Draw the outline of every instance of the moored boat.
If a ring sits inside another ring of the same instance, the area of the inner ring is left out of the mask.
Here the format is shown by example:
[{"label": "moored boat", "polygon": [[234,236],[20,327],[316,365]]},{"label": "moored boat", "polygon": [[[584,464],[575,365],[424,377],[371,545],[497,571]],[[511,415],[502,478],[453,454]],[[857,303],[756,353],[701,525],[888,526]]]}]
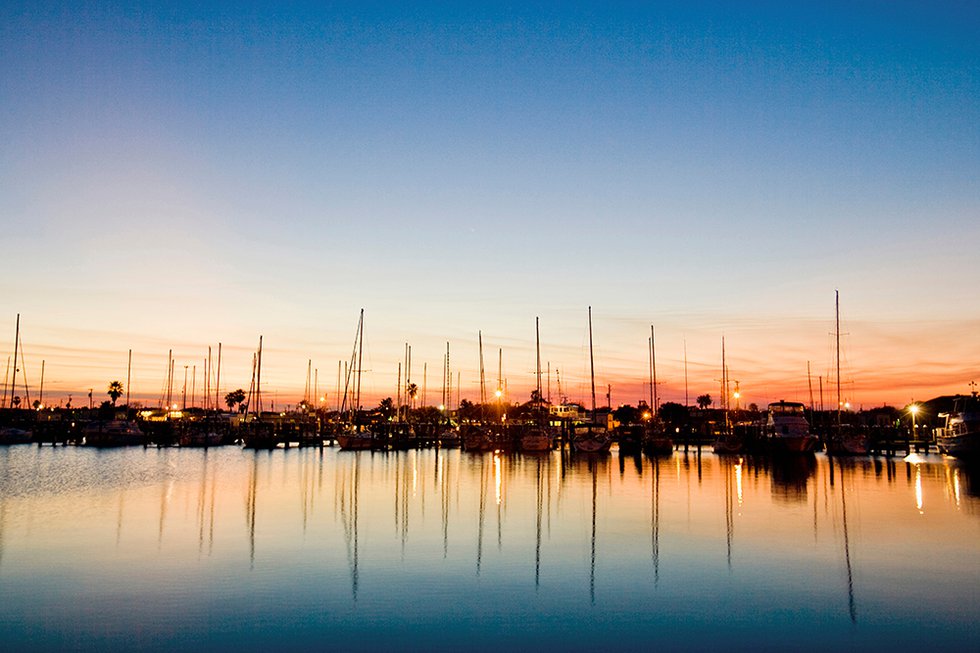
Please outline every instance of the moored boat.
[{"label": "moored boat", "polygon": [[342,430],[336,436],[336,441],[340,449],[348,451],[353,450],[365,450],[373,448],[375,441],[375,435],[371,430],[356,428]]},{"label": "moored boat", "polygon": [[135,422],[127,420],[109,420],[92,422],[85,426],[83,430],[85,445],[99,447],[130,446],[146,444],[146,437]]},{"label": "moored boat", "polygon": [[610,448],[612,440],[608,432],[600,427],[591,425],[585,425],[573,431],[571,439],[571,443],[574,450],[579,453],[602,453],[607,452]]},{"label": "moored boat", "polygon": [[673,453],[674,445],[673,440],[663,427],[663,424],[655,423],[647,426],[644,432],[642,441],[643,445],[643,449],[647,454],[652,456],[663,455],[668,456]]},{"label": "moored boat", "polygon": [[26,444],[31,442],[33,437],[33,431],[14,427],[0,427],[0,445]]},{"label": "moored boat", "polygon": [[461,439],[462,448],[467,451],[493,451],[496,447],[495,439],[488,429],[481,425],[471,424],[463,427]]},{"label": "moored boat", "polygon": [[796,453],[807,453],[815,450],[818,438],[810,432],[808,423],[805,418],[804,404],[797,402],[780,401],[768,404],[767,435],[771,450],[775,452]]},{"label": "moored boat", "polygon": [[524,452],[537,452],[550,451],[553,446],[554,439],[549,427],[534,425],[523,430],[519,437],[518,442],[519,449]]},{"label": "moored boat", "polygon": [[980,459],[980,402],[975,392],[971,397],[955,397],[953,411],[945,415],[946,421],[945,426],[936,430],[936,439],[938,447],[941,453],[959,458],[975,460]]},{"label": "moored boat", "polygon": [[863,430],[847,424],[834,425],[826,439],[826,452],[831,455],[865,455],[869,453],[870,444],[867,433]]}]

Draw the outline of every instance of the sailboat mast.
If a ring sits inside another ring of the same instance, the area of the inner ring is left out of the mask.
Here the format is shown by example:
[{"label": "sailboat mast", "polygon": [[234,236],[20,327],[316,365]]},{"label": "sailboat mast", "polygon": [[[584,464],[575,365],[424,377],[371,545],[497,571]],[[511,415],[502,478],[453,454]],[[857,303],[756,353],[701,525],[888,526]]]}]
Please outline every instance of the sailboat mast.
[{"label": "sailboat mast", "polygon": [[651,357],[652,377],[653,405],[654,415],[656,416],[659,411],[659,400],[657,384],[656,362],[655,347],[655,334],[653,325],[651,325]]},{"label": "sailboat mast", "polygon": [[536,369],[537,391],[535,405],[537,412],[540,413],[541,408],[542,382],[540,343],[539,317],[536,317]]},{"label": "sailboat mast", "polygon": [[652,338],[648,338],[648,342],[649,384],[649,400],[648,405],[652,408],[650,408],[653,412],[654,400],[654,388],[653,365],[653,351]]},{"label": "sailboat mast", "polygon": [[215,410],[216,412],[220,411],[219,395],[220,389],[219,390],[220,382],[222,352],[222,344],[220,341],[218,344],[217,369],[215,387]]},{"label": "sailboat mast", "polygon": [[[126,389],[126,400],[127,412],[130,405],[130,391],[131,377],[132,355],[132,351],[133,350],[129,349],[128,358],[127,376]],[[42,360],[42,394],[43,392],[43,374],[44,364]]]},{"label": "sailboat mast", "polygon": [[729,425],[728,389],[728,370],[726,361],[725,344],[725,338],[723,335],[722,340],[722,362],[723,366],[722,383],[722,406],[724,411],[725,421],[725,427],[727,432]]},{"label": "sailboat mast", "polygon": [[811,413],[814,408],[814,397],[813,392],[811,370],[810,361],[807,361],[807,372],[809,393],[810,407]]},{"label": "sailboat mast", "polygon": [[837,403],[837,411],[836,416],[837,426],[839,427],[841,423],[841,407],[842,409],[841,392],[840,361],[840,330],[839,307],[839,290],[835,290],[835,329],[836,351],[836,381]]},{"label": "sailboat mast", "polygon": [[361,394],[361,374],[362,370],[363,340],[363,322],[364,310],[362,307],[360,314],[358,334],[357,376],[355,403],[355,408],[359,417]]},{"label": "sailboat mast", "polygon": [[[44,385],[45,365],[45,361],[46,360],[42,359],[41,375],[40,379],[39,396],[39,405],[43,408],[43,395]],[[127,396],[127,406],[128,404],[128,394]],[[128,381],[127,384],[128,387]]]},{"label": "sailboat mast", "polygon": [[485,385],[485,378],[484,363],[482,339],[482,330],[478,332],[479,354],[480,380],[481,415],[481,420],[484,419],[485,404],[486,400]]},{"label": "sailboat mast", "polygon": [[255,391],[256,399],[256,416],[261,417],[262,408],[261,403],[261,368],[262,356],[263,336],[260,335],[257,357],[256,387]]},{"label": "sailboat mast", "polygon": [[688,364],[687,357],[686,338],[684,344],[684,359],[685,381],[685,407],[689,406],[689,399],[688,376]]},{"label": "sailboat mast", "polygon": [[20,314],[18,313],[16,317],[15,338],[14,356],[13,365],[13,373],[11,385],[11,405],[13,405],[13,399],[16,394],[16,379],[18,368],[17,358],[19,346],[19,330]]},{"label": "sailboat mast", "polygon": [[591,397],[592,407],[592,423],[595,424],[597,419],[596,412],[596,398],[595,389],[594,366],[593,338],[592,329],[592,315],[591,306],[588,307],[589,329],[589,340],[590,362]]}]

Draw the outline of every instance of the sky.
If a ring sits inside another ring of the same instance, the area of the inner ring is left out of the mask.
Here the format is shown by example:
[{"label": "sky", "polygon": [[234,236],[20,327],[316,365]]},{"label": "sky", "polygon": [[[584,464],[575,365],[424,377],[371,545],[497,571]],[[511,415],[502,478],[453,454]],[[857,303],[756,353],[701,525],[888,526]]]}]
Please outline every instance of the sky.
[{"label": "sky", "polygon": [[823,383],[828,406],[835,358],[834,296],[841,294],[844,399],[865,407],[965,391],[980,375],[980,303],[975,298],[980,211],[980,7],[970,2],[546,3],[57,3],[9,1],[0,6],[0,338],[5,359],[13,353],[16,315],[20,313],[27,379],[36,393],[42,359],[48,401],[61,401],[126,377],[128,350],[133,349],[132,392],[149,404],[160,399],[169,353],[201,381],[208,348],[223,342],[223,386],[249,386],[252,353],[263,335],[263,389],[284,406],[302,397],[311,359],[322,395],[336,394],[338,360],[349,360],[360,308],[365,308],[364,394],[369,402],[394,394],[406,342],[413,347],[412,381],[425,385],[429,404],[439,402],[446,342],[465,397],[479,397],[478,333],[482,331],[489,387],[495,387],[500,357],[510,400],[525,400],[535,381],[535,317],[540,317],[542,363],[570,400],[589,401],[588,306],[592,306],[598,403],[632,403],[649,396],[648,337],[655,326],[659,400],[682,401],[720,390],[722,337],[731,379],[739,381],[744,403],[816,397]]}]

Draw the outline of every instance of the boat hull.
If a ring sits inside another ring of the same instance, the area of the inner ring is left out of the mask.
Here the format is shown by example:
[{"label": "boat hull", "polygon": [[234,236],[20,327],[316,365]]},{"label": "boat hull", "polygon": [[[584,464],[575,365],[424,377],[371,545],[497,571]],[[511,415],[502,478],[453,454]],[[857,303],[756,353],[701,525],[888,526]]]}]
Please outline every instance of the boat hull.
[{"label": "boat hull", "polygon": [[612,440],[608,434],[600,432],[592,432],[588,433],[576,435],[571,440],[573,449],[579,453],[587,453],[591,454],[608,452],[610,448]]},{"label": "boat hull", "polygon": [[543,430],[539,429],[533,429],[521,435],[519,439],[519,450],[526,452],[538,452],[551,451],[553,440],[550,434]]},{"label": "boat hull", "polygon": [[341,450],[349,451],[354,450],[367,450],[373,448],[374,442],[373,434],[365,433],[358,433],[356,434],[345,434],[337,435],[336,440],[338,445]]},{"label": "boat hull", "polygon": [[980,460],[980,432],[973,432],[961,434],[947,434],[941,433],[937,435],[937,444],[940,452],[947,455],[963,459]]}]

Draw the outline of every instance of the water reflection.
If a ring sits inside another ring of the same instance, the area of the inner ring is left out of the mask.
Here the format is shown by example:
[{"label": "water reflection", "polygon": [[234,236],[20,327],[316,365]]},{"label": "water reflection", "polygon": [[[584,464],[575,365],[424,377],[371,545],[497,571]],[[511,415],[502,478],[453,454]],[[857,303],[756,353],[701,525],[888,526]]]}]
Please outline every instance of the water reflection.
[{"label": "water reflection", "polygon": [[[577,649],[611,642],[641,644],[641,633],[673,632],[694,649],[714,642],[687,621],[694,614],[717,635],[734,636],[745,627],[768,629],[777,644],[790,645],[798,619],[821,624],[829,646],[903,642],[887,629],[904,620],[939,624],[929,636],[960,649],[975,617],[975,579],[980,571],[977,477],[975,470],[945,458],[831,460],[822,456],[780,459],[724,457],[677,452],[671,459],[625,456],[583,457],[560,451],[532,456],[439,450],[381,453],[326,450],[248,451],[123,450],[112,452],[0,448],[0,600],[26,606],[20,618],[0,625],[4,639],[40,632],[85,642],[105,642],[86,621],[93,610],[119,622],[98,632],[128,632],[117,602],[123,594],[140,605],[140,622],[150,633],[181,616],[174,604],[226,615],[259,642],[262,624],[304,622],[305,631],[359,639],[369,624],[394,622],[418,644],[467,645],[461,624],[506,638],[503,624],[522,624]],[[52,607],[66,618],[56,624],[39,616]]]}]

